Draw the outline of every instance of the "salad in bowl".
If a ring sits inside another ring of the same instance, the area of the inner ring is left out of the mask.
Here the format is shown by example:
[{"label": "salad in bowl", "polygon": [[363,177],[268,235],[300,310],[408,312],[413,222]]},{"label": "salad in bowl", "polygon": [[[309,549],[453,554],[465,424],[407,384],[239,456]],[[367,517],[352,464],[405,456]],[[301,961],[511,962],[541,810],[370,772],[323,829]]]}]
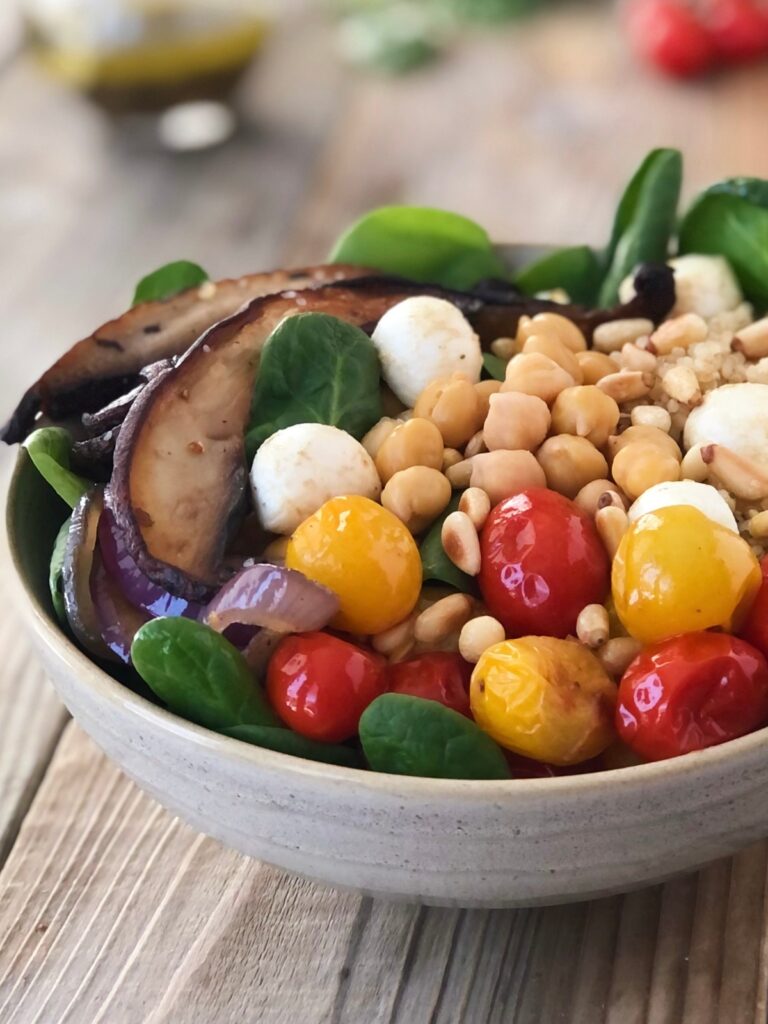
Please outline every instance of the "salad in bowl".
[{"label": "salad in bowl", "polygon": [[192,723],[241,742],[306,759],[392,775],[484,781],[587,773],[673,758],[742,737],[768,724],[768,258],[762,241],[768,220],[768,183],[736,178],[710,187],[677,221],[682,159],[675,150],[652,152],[624,191],[608,246],[541,250],[493,246],[484,230],[461,216],[424,208],[390,207],[368,213],[343,235],[325,265],[213,282],[199,266],[180,260],[142,280],[131,309],[75,345],[29,389],[3,431],[48,484],[47,500],[58,517],[56,543],[37,554],[50,564],[50,614],[90,659],[126,687]]}]

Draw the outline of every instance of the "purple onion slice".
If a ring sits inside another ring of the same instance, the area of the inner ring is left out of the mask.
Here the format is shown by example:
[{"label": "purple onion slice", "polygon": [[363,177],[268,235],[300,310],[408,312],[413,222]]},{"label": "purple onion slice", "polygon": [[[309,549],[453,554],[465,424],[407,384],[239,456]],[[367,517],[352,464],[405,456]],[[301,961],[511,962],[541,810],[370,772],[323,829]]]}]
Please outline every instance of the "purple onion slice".
[{"label": "purple onion slice", "polygon": [[97,557],[97,531],[103,507],[103,492],[96,488],[83,495],[73,512],[66,544],[62,573],[64,604],[68,623],[79,643],[91,654],[100,659],[113,660],[113,656],[101,637],[101,622],[91,592],[91,582],[94,563]]},{"label": "purple onion slice", "polygon": [[103,642],[111,653],[126,664],[130,664],[130,652],[133,638],[140,627],[152,617],[127,601],[118,583],[108,572],[101,556],[97,550],[94,558],[90,584],[90,588]]},{"label": "purple onion slice", "polygon": [[214,630],[223,631],[234,623],[258,626],[280,633],[316,631],[325,627],[338,611],[339,601],[336,595],[327,588],[308,579],[299,572],[270,564],[261,563],[245,567],[223,586],[209,604],[204,619]]}]

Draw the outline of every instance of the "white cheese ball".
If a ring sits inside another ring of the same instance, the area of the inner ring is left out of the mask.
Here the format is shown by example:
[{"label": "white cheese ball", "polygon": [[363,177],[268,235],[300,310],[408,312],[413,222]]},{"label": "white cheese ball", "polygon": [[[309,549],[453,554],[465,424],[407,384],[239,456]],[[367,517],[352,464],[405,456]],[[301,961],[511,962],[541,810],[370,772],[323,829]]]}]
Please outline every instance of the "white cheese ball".
[{"label": "white cheese ball", "polygon": [[691,412],[686,422],[684,433],[684,442],[687,449],[699,444],[720,444],[729,448],[768,471],[768,385],[756,383],[740,383],[720,386],[706,395],[701,405]]},{"label": "white cheese ball", "polygon": [[[695,313],[707,319],[735,309],[744,299],[739,284],[729,263],[721,256],[690,254],[667,261],[674,271],[676,294],[676,304],[670,316]],[[623,303],[629,301],[635,294],[633,273],[623,281],[620,287],[620,298]]]},{"label": "white cheese ball", "polygon": [[309,423],[296,425],[278,431],[267,439],[258,450],[251,467],[250,480],[255,505],[260,521],[266,530],[281,534],[290,534],[330,498],[346,495],[358,495],[377,500],[381,489],[380,479],[373,461],[361,444],[348,433],[330,425]]},{"label": "white cheese ball", "polygon": [[660,483],[648,489],[631,506],[628,513],[629,521],[633,522],[648,513],[667,507],[686,505],[696,508],[713,521],[733,531],[738,533],[738,527],[733,513],[726,501],[716,488],[710,485],[687,480]]},{"label": "white cheese ball", "polygon": [[479,380],[482,367],[482,355],[479,338],[458,308],[446,300],[429,296],[414,296],[395,305],[381,319],[371,337],[380,357],[384,380],[405,406],[412,407],[425,387],[434,380],[458,372],[465,374],[473,383]]}]

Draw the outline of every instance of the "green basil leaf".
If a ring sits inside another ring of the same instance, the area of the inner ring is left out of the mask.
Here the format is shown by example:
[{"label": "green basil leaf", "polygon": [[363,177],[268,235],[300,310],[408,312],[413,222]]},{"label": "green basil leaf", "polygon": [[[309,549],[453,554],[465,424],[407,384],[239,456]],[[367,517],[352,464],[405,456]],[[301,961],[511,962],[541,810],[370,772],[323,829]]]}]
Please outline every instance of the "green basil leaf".
[{"label": "green basil leaf", "polygon": [[67,430],[59,427],[45,427],[35,431],[25,440],[24,445],[33,463],[40,474],[66,504],[74,509],[80,499],[91,487],[92,483],[77,475],[69,469],[72,440]]},{"label": "green basil leaf", "polygon": [[510,777],[510,769],[500,747],[469,718],[435,701],[401,694],[389,693],[379,697],[370,704],[361,717],[359,732],[364,753],[371,768],[386,773],[435,778],[468,779],[506,779]]},{"label": "green basil leaf", "polygon": [[442,525],[449,514],[457,509],[461,494],[456,494],[443,513],[432,525],[420,545],[420,552],[424,582],[437,582],[446,584],[464,593],[475,594],[477,589],[474,579],[457,568],[445,553],[441,537]]},{"label": "green basil leaf", "polygon": [[365,215],[343,234],[332,250],[330,261],[357,264],[422,282],[437,284],[450,288],[469,289],[483,279],[507,277],[506,270],[493,248],[486,232],[472,221],[454,213],[423,207],[393,206],[377,209]]},{"label": "green basil leaf", "polygon": [[348,767],[361,767],[361,758],[355,749],[341,745],[327,744],[310,740],[288,729],[253,725],[240,725],[219,730],[224,734],[253,745],[307,759]]},{"label": "green basil leaf", "polygon": [[359,439],[381,418],[380,369],[377,352],[370,338],[360,329],[332,316],[318,313],[305,313],[287,317],[271,334],[263,349],[252,404],[251,420],[246,440],[250,458],[268,436],[279,429],[301,423],[324,423],[339,427]]},{"label": "green basil leaf", "polygon": [[679,248],[681,253],[700,253],[724,256],[732,266],[747,297],[762,309],[768,306],[768,181],[751,178],[736,178],[721,182],[708,189],[694,201],[681,223]]},{"label": "green basil leaf", "polygon": [[241,653],[219,633],[198,621],[177,617],[162,617],[150,621],[140,628],[134,638],[131,649],[131,658],[134,668],[155,694],[173,712],[192,721],[215,730],[241,725],[279,726],[279,722]]},{"label": "green basil leaf", "polygon": [[682,178],[682,154],[676,149],[656,149],[648,155],[627,186],[616,213],[612,235],[606,254],[606,272],[599,294],[598,304],[604,308],[617,302],[619,287],[623,279],[642,262],[663,262],[668,258],[670,241],[675,228]]},{"label": "green basil leaf", "polygon": [[165,300],[191,288],[196,287],[209,280],[209,276],[204,269],[197,264],[186,260],[180,260],[166,264],[141,279],[136,287],[133,300],[133,305],[145,302]]},{"label": "green basil leaf", "polygon": [[63,624],[67,625],[67,618],[62,588],[63,584],[63,568],[69,531],[72,519],[71,515],[62,525],[54,543],[49,570],[49,585],[52,604],[59,621]]},{"label": "green basil leaf", "polygon": [[507,365],[506,361],[496,356],[492,353],[487,352],[483,354],[483,368],[485,377],[504,382],[505,381]]},{"label": "green basil leaf", "polygon": [[602,274],[601,264],[594,250],[587,246],[576,246],[559,249],[545,255],[530,264],[518,273],[515,279],[516,284],[526,295],[534,295],[560,288],[564,289],[572,301],[588,306],[594,304],[600,285]]}]

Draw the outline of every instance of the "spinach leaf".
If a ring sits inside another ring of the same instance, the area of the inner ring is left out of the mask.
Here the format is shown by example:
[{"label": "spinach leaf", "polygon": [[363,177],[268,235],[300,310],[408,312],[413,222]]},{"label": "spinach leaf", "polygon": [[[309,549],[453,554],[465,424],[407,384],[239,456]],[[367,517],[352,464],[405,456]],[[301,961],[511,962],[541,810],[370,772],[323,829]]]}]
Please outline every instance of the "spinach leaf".
[{"label": "spinach leaf", "polygon": [[145,302],[166,300],[186,290],[200,285],[209,280],[209,276],[204,269],[195,263],[185,260],[180,260],[166,264],[141,279],[136,287],[133,300],[133,305]]},{"label": "spinach leaf", "polygon": [[63,501],[73,508],[93,484],[74,473],[69,469],[72,440],[68,432],[61,427],[45,427],[35,431],[24,441],[24,446],[37,470]]},{"label": "spinach leaf", "polygon": [[433,581],[447,584],[465,593],[475,594],[476,585],[472,577],[458,569],[445,553],[441,538],[442,525],[449,514],[457,510],[460,497],[458,493],[452,499],[442,515],[434,523],[422,541],[419,549],[422,563],[423,582]]},{"label": "spinach leaf", "polygon": [[499,746],[469,718],[435,701],[389,692],[379,697],[370,704],[361,717],[359,731],[363,750],[371,768],[385,773],[435,778],[470,779],[508,779],[511,771]]},{"label": "spinach leaf", "polygon": [[361,767],[361,760],[359,754],[355,749],[340,745],[322,743],[310,740],[288,729],[254,725],[242,725],[219,730],[226,735],[257,746],[311,760],[349,767]]},{"label": "spinach leaf", "polygon": [[527,295],[533,295],[559,288],[564,289],[572,301],[586,305],[593,305],[600,287],[602,272],[600,262],[593,249],[587,246],[575,246],[556,250],[543,256],[518,272],[515,281],[516,285]]},{"label": "spinach leaf", "polygon": [[675,226],[682,179],[682,154],[676,149],[656,149],[648,155],[627,186],[616,213],[612,235],[605,257],[606,273],[599,293],[598,304],[604,308],[617,302],[619,287],[623,279],[641,263],[652,261],[664,262],[669,254],[669,245]]},{"label": "spinach leaf", "polygon": [[70,515],[62,525],[54,543],[49,570],[49,587],[54,610],[61,624],[67,624],[67,618],[62,588],[63,584],[63,570],[66,548],[72,518]]},{"label": "spinach leaf", "polygon": [[747,297],[762,309],[768,307],[768,181],[751,178],[736,178],[721,182],[708,189],[695,200],[680,224],[680,253],[699,253],[721,255],[731,264]]},{"label": "spinach leaf", "polygon": [[486,377],[504,382],[506,376],[507,362],[491,353],[487,352],[483,354],[483,370]]},{"label": "spinach leaf", "polygon": [[155,694],[175,713],[216,731],[238,725],[279,726],[279,721],[272,711],[260,687],[253,677],[241,653],[221,635],[207,626],[192,619],[164,617],[152,620],[141,627],[135,635],[131,648],[131,660],[136,670]]},{"label": "spinach leaf", "polygon": [[466,289],[487,278],[503,278],[507,276],[504,266],[495,252],[486,232],[472,221],[457,214],[430,208],[403,206],[391,206],[377,209],[365,215],[348,229],[337,242],[330,256],[331,261],[357,264],[418,281],[439,284],[449,288]]},{"label": "spinach leaf", "polygon": [[301,423],[325,423],[341,428],[359,439],[382,417],[379,381],[380,371],[378,356],[370,338],[360,329],[332,316],[318,313],[305,313],[288,317],[272,332],[263,349],[252,403],[251,420],[246,440],[250,458],[263,441],[278,429]]}]

